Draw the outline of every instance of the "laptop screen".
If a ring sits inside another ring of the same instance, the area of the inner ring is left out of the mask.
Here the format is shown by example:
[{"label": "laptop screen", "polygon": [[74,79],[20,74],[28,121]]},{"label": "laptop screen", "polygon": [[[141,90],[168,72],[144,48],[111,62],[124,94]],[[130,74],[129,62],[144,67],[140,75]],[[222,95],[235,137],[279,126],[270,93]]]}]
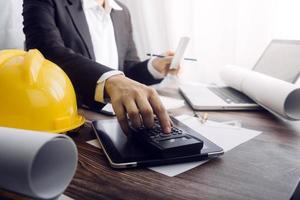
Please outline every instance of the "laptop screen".
[{"label": "laptop screen", "polygon": [[298,77],[300,73],[300,41],[282,40],[273,40],[266,49],[263,54],[255,65],[254,70],[255,71],[292,83],[296,82]]}]

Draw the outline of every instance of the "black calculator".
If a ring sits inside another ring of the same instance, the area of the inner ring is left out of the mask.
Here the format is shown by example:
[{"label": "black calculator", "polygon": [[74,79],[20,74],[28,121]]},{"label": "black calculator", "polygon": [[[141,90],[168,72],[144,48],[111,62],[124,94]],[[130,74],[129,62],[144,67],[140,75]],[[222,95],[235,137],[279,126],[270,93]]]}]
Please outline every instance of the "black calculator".
[{"label": "black calculator", "polygon": [[203,147],[203,141],[187,133],[186,131],[176,127],[175,125],[172,126],[171,133],[165,134],[156,118],[153,128],[147,128],[143,126],[137,129],[131,127],[132,132],[131,134],[133,138],[137,141],[140,146],[143,146],[144,149],[147,148],[147,150],[160,155],[164,157],[169,157],[183,155],[188,155],[199,154],[199,153]]}]

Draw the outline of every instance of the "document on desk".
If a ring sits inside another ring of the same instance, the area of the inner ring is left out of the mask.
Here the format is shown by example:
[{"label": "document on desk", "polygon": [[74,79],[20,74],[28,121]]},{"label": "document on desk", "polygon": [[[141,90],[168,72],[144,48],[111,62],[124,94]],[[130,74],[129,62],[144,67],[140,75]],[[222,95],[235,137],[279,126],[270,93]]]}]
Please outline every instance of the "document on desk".
[{"label": "document on desk", "polygon": [[271,112],[277,115],[279,115],[287,119],[296,120],[300,120],[300,87],[296,85],[264,74],[249,70],[245,69],[241,67],[231,65],[227,65],[220,73],[221,77],[226,84],[231,87],[245,94],[251,98],[257,103]]},{"label": "document on desk", "polygon": [[73,199],[65,195],[61,195],[60,198],[59,196],[57,200],[73,200]]},{"label": "document on desk", "polygon": [[183,100],[173,98],[164,96],[159,96],[162,103],[167,110],[176,109],[184,106],[185,105],[185,101]]},{"label": "document on desk", "polygon": [[[225,152],[226,152],[240,145],[261,134],[261,132],[240,127],[240,125],[235,126],[222,122],[223,123],[208,121],[204,124],[197,118],[186,115],[181,115],[176,118],[197,132],[201,133],[201,135],[205,137],[219,146],[223,148]],[[151,167],[150,169],[154,171],[158,172],[170,177],[173,177],[179,174],[187,171],[203,164],[209,161],[203,161],[188,163],[169,165],[165,166]]]},{"label": "document on desk", "polygon": [[[180,115],[182,116],[175,117],[186,125],[198,132],[205,137],[224,149],[225,152],[230,150],[240,145],[261,134],[261,132],[253,130],[242,128],[238,122],[237,125],[229,125],[225,122],[218,122],[208,121],[204,124],[197,118],[186,115]],[[186,163],[170,165],[154,167],[150,167],[149,169],[165,175],[171,177],[173,177],[196,167],[205,163],[209,161],[203,161]],[[96,147],[100,148],[99,142],[96,140],[92,140],[87,142]],[[236,124],[231,121],[229,124]]]}]

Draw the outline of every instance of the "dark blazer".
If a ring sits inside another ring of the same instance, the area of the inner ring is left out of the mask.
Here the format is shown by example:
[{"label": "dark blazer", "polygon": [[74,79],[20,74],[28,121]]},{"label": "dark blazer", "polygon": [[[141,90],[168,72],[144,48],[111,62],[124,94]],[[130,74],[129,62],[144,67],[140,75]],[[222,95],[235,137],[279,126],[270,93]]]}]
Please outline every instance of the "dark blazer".
[{"label": "dark blazer", "polygon": [[298,185],[299,186],[297,186],[295,191],[293,195],[290,200],[299,200],[300,198],[300,181]]},{"label": "dark blazer", "polygon": [[[87,23],[82,6],[81,0],[24,0],[23,8],[24,26],[24,31],[26,38],[26,49],[33,49],[35,48],[41,51],[45,57],[60,66],[67,74],[73,83],[79,104],[80,105],[84,104],[92,108],[102,105],[94,101],[95,89],[98,80],[102,74],[111,70],[109,66],[105,66],[95,62],[95,57],[92,42]],[[123,71],[126,76],[147,85],[157,83],[161,80],[155,80],[147,69],[147,61],[141,62],[138,57],[133,37],[131,20],[129,10],[122,3],[117,2],[123,9],[122,11],[112,10],[111,15],[114,28],[119,60],[119,69]]]}]

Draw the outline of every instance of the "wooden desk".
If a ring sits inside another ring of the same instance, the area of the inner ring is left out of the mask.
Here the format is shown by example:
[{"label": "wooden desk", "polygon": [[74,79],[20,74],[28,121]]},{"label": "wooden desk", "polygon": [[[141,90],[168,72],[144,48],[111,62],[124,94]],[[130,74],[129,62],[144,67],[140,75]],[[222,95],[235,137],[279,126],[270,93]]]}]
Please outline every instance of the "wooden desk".
[{"label": "wooden desk", "polygon": [[[300,178],[300,122],[289,123],[281,120],[264,111],[240,112],[236,112],[209,112],[209,120],[226,121],[236,119],[241,120],[244,127],[264,131],[261,135],[242,145],[226,153],[220,158],[212,161],[172,178],[160,174],[146,169],[133,169],[117,171],[110,168],[102,150],[100,150],[86,143],[86,141],[95,138],[94,134],[89,126],[86,126],[81,129],[79,134],[71,135],[76,143],[79,151],[79,157],[78,168],[75,176],[65,194],[75,199],[124,199],[128,200],[143,199],[168,199],[172,200],[177,199],[228,199],[232,200],[249,199],[282,200],[289,199]],[[108,117],[91,112],[81,110],[88,120],[104,119]],[[192,115],[192,110],[187,107],[171,111],[176,115],[185,113]],[[161,94],[181,98],[177,93],[176,93],[168,91]]]},{"label": "wooden desk", "polygon": [[[147,169],[133,169],[117,171],[110,168],[106,159],[102,151],[86,143],[86,140],[94,139],[95,136],[88,126],[82,129],[80,135],[73,136],[79,151],[79,165],[75,176],[71,184],[68,188],[65,194],[76,199],[173,199],[248,199],[257,199],[276,200],[289,199],[300,178],[300,122],[295,123],[285,122],[273,116],[265,111],[253,111],[251,112],[210,112],[208,117],[212,120],[221,121],[237,119],[241,120],[244,127],[264,131],[261,135],[250,141],[226,153],[219,159],[214,160],[196,168],[172,178],[165,176]],[[84,111],[84,115],[90,120],[101,119],[106,117],[88,111]],[[187,107],[172,111],[176,115],[185,113],[192,114],[192,111]],[[181,98],[179,96],[165,92],[165,95]]]}]

